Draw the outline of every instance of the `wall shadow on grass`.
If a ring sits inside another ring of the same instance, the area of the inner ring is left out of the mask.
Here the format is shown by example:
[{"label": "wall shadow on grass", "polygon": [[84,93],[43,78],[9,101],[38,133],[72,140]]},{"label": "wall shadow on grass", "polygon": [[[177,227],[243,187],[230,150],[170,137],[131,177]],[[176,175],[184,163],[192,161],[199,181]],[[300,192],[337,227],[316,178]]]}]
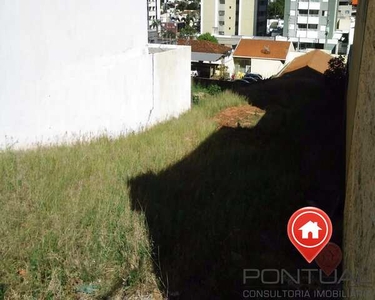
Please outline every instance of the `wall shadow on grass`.
[{"label": "wall shadow on grass", "polygon": [[221,128],[209,137],[184,159],[157,174],[147,173],[128,180],[133,209],[145,213],[153,248],[155,268],[163,284],[162,288],[169,299],[242,299],[243,289],[266,288],[258,282],[243,284],[243,268],[265,268],[294,270],[298,267],[317,268],[315,264],[308,265],[290,243],[286,234],[286,226],[289,218],[296,209],[308,205],[315,205],[324,209],[330,214],[336,227],[333,240],[341,244],[342,202],[342,140],[336,130],[341,130],[341,112],[336,111],[331,103],[327,103],[328,95],[321,79],[288,78],[273,80],[238,91],[248,96],[250,102],[268,111],[255,128]]}]

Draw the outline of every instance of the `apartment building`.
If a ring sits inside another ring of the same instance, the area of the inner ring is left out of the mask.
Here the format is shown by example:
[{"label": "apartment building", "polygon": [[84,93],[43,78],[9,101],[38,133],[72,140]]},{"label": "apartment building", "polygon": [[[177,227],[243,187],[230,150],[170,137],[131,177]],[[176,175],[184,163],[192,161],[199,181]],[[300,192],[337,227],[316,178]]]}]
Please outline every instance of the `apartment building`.
[{"label": "apartment building", "polygon": [[334,47],[337,42],[338,36],[335,35],[339,0],[285,0],[285,15],[283,35],[289,38],[289,40],[300,43],[309,45],[314,48],[323,48],[330,49]]},{"label": "apartment building", "polygon": [[148,23],[149,29],[153,29],[152,26],[153,22],[157,20],[160,20],[161,13],[160,11],[161,9],[160,0],[147,0],[147,11]]},{"label": "apartment building", "polygon": [[210,32],[208,33],[219,35],[237,35],[260,36],[266,35],[267,15],[267,8],[268,0],[201,0],[201,33]]}]

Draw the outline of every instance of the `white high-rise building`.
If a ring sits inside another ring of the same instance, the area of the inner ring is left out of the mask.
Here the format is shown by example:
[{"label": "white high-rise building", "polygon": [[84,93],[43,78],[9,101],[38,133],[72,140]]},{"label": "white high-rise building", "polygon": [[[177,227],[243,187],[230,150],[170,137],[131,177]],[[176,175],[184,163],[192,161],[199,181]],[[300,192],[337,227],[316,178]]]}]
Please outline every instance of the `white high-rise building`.
[{"label": "white high-rise building", "polygon": [[[284,23],[283,35],[296,44],[296,48],[318,48],[337,51],[340,46],[345,34],[348,34],[350,27],[350,19],[344,19],[343,14],[339,8],[345,0],[285,0]],[[347,32],[342,30],[344,27],[348,27]]]},{"label": "white high-rise building", "polygon": [[160,0],[147,0],[147,11],[148,23],[149,29],[154,29],[152,26],[154,21],[159,20],[160,20],[161,12],[160,14],[161,7],[160,3],[161,4]]},{"label": "white high-rise building", "polygon": [[201,33],[205,33],[208,32],[212,34],[223,35],[238,35],[261,36],[266,35],[267,17],[267,10],[268,0],[201,0]]}]

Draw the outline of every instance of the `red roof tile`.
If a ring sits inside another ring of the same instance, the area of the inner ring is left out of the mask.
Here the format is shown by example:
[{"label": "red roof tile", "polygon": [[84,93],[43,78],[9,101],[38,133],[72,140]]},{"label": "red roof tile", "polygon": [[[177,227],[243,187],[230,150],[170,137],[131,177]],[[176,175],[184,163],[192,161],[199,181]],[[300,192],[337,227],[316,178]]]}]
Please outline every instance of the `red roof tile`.
[{"label": "red roof tile", "polygon": [[232,50],[231,48],[215,43],[208,41],[194,40],[190,39],[190,40],[179,39],[178,41],[178,45],[190,45],[191,47],[191,51],[194,52],[212,53],[219,54],[224,54]]},{"label": "red roof tile", "polygon": [[289,50],[291,42],[283,41],[265,40],[249,39],[241,39],[234,53],[234,57],[264,58],[265,59],[274,59],[285,60]]},{"label": "red roof tile", "polygon": [[280,72],[279,77],[287,73],[306,67],[313,69],[322,74],[327,70],[329,66],[328,63],[332,56],[323,51],[319,50],[313,50],[303,55],[293,59],[289,64],[285,66],[283,70]]}]

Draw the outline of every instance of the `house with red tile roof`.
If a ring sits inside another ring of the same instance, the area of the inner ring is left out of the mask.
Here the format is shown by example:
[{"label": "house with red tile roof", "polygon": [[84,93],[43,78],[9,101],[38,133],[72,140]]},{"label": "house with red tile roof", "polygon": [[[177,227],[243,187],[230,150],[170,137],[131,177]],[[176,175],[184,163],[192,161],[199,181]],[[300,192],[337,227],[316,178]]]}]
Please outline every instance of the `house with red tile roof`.
[{"label": "house with red tile roof", "polygon": [[304,54],[299,56],[295,58],[285,65],[279,73],[278,77],[288,74],[296,72],[301,70],[308,69],[312,70],[318,73],[323,74],[329,67],[329,61],[334,57],[322,50],[317,49]]},{"label": "house with red tile roof", "polygon": [[248,72],[260,74],[265,78],[271,77],[276,74],[281,70],[288,58],[290,52],[294,52],[294,47],[291,42],[283,41],[278,41],[267,39],[248,39],[242,38],[233,53],[235,68],[236,72]]},{"label": "house with red tile roof", "polygon": [[178,45],[184,45],[191,46],[191,63],[192,71],[197,71],[200,77],[210,78],[215,75],[221,77],[220,72],[225,69],[225,73],[229,76],[234,73],[234,62],[232,52],[232,48],[225,46],[212,42],[203,40],[185,39],[179,39],[177,42]]}]

